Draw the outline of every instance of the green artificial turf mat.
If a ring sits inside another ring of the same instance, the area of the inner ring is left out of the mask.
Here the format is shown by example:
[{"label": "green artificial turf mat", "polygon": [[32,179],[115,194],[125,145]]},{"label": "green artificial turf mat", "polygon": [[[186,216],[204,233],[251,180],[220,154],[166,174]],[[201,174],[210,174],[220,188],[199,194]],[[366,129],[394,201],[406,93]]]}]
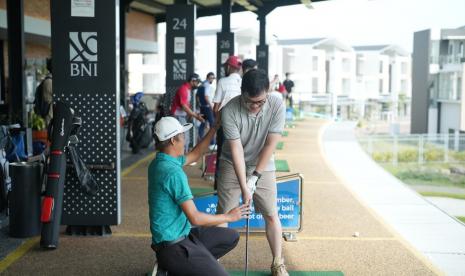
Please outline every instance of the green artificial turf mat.
[{"label": "green artificial turf mat", "polygon": [[[344,276],[343,272],[337,271],[288,271],[290,276]],[[248,275],[253,276],[269,276],[271,275],[270,271],[252,271],[248,270]],[[245,275],[243,271],[228,271],[228,273],[232,276],[240,276]]]},{"label": "green artificial turf mat", "polygon": [[199,187],[197,188],[191,188],[191,191],[194,196],[195,196],[206,193],[211,192],[215,191],[214,190],[213,188],[207,187]]},{"label": "green artificial turf mat", "polygon": [[287,137],[289,133],[287,132],[289,131],[283,131],[282,135],[283,137]]},{"label": "green artificial turf mat", "polygon": [[278,150],[282,150],[284,145],[284,142],[278,142],[276,148]]},{"label": "green artificial turf mat", "polygon": [[275,165],[277,173],[278,172],[290,172],[289,166],[287,160],[275,160]]}]

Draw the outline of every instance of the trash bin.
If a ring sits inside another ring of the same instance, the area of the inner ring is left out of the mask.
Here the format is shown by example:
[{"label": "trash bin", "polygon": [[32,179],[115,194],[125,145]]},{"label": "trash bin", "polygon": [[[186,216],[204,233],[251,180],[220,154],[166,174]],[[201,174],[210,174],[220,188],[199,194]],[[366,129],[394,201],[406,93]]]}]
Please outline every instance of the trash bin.
[{"label": "trash bin", "polygon": [[9,199],[9,208],[10,212],[9,223],[9,233],[11,237],[20,238],[24,238],[38,235],[40,234],[41,192],[42,187],[41,176],[43,164],[36,162],[18,162],[16,163],[11,163],[9,169],[12,183],[11,186],[11,191]]}]

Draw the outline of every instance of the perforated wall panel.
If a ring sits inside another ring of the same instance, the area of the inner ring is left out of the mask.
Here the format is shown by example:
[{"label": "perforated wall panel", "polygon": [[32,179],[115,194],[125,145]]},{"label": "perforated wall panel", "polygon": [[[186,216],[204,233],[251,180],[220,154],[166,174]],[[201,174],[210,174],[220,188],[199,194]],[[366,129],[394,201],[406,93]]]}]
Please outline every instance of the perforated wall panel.
[{"label": "perforated wall panel", "polygon": [[[77,148],[84,162],[93,165],[116,166],[117,160],[116,151],[117,153],[117,134],[115,121],[117,117],[114,105],[116,94],[105,94],[97,95],[93,93],[71,93],[67,95],[56,95],[57,100],[63,101],[69,104],[74,110],[76,115],[82,117],[82,124],[78,136],[80,141]],[[118,195],[116,170],[91,170],[93,175],[99,186],[99,192],[94,196],[90,196],[82,191],[74,169],[68,165],[67,170],[64,198],[62,224],[67,225],[110,225],[117,224],[115,219],[118,208]]]}]

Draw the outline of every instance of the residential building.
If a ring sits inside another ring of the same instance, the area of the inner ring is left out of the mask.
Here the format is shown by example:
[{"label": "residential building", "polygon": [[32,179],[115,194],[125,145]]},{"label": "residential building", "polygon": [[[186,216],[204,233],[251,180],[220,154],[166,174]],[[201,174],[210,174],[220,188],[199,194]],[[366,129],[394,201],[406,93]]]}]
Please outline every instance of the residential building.
[{"label": "residential building", "polygon": [[313,111],[327,112],[332,109],[333,116],[337,116],[336,112],[344,117],[350,117],[353,110],[354,89],[356,72],[355,53],[351,47],[336,39],[332,38],[312,38],[308,39],[300,39],[278,40],[277,44],[282,50],[282,73],[291,72],[295,86],[293,94],[297,101],[309,101]]},{"label": "residential building", "polygon": [[361,116],[376,119],[395,120],[400,116],[405,118],[409,114],[411,94],[411,57],[409,52],[395,45],[367,45],[365,46],[353,46],[356,53],[356,75],[357,77],[355,98],[361,103]]},{"label": "residential building", "polygon": [[465,38],[465,26],[454,29],[431,29],[415,32],[414,37],[414,45],[412,75],[412,105],[411,128],[411,133],[443,133],[457,134],[465,132],[465,102],[462,96],[462,92],[465,86],[465,52],[464,48]]}]

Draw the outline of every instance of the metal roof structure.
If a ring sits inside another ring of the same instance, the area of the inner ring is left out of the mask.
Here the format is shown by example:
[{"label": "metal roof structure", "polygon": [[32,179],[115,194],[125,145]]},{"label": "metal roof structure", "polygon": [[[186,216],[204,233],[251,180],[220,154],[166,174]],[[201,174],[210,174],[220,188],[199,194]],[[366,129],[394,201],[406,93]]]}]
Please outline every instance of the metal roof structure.
[{"label": "metal roof structure", "polygon": [[[312,3],[326,0],[231,0],[232,5],[231,12],[238,12],[249,11],[257,13],[267,14],[277,7],[292,5],[303,4],[310,8]],[[130,8],[139,11],[154,15],[157,23],[165,22],[166,18],[166,7],[175,3],[177,0],[126,0],[129,4]],[[197,17],[211,16],[221,14],[222,0],[190,0],[189,3],[197,5]]]}]

